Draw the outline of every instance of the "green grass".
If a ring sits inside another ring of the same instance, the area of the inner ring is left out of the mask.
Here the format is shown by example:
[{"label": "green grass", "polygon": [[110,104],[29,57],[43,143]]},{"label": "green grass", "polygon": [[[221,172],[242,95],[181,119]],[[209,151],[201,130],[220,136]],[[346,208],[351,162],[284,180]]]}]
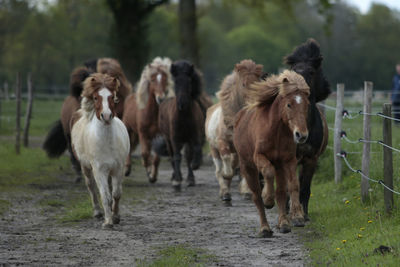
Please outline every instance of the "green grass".
[{"label": "green grass", "polygon": [[[342,266],[398,266],[400,259],[400,220],[399,197],[394,195],[395,208],[391,215],[385,213],[383,198],[383,189],[381,185],[372,183],[367,203],[362,203],[360,199],[360,174],[352,173],[343,163],[343,182],[339,184],[334,184],[333,153],[332,149],[328,149],[319,161],[319,168],[313,180],[312,193],[309,210],[311,221],[303,235],[306,246],[310,251],[311,264],[317,266],[321,265]],[[375,179],[383,179],[383,164],[382,147],[377,144],[371,144],[371,151],[376,152],[371,154],[370,176]],[[356,120],[343,120],[343,128],[351,140],[356,140],[362,136],[362,119],[360,115]],[[372,117],[372,140],[382,140],[382,118]],[[397,167],[400,157],[399,153],[393,153],[394,161],[394,184],[395,190],[400,191],[400,173]],[[355,169],[361,169],[362,154],[348,154],[348,160]],[[342,149],[353,152],[362,151],[362,144],[350,144],[342,140]],[[400,128],[393,126],[393,146],[400,147]],[[381,245],[391,247],[391,252],[384,255],[373,251]],[[334,112],[327,111],[328,124],[333,128],[334,120]],[[330,131],[329,147],[332,147],[332,132]]]},{"label": "green grass", "polygon": [[199,249],[190,248],[186,246],[182,245],[178,245],[165,248],[159,251],[159,258],[152,262],[140,261],[138,266],[155,267],[173,267],[177,266],[182,267],[203,266],[207,266],[216,261],[216,256],[209,254],[207,254],[205,250]]},{"label": "green grass", "polygon": [[57,220],[61,223],[72,223],[79,222],[83,220],[91,219],[92,217],[93,212],[91,203],[88,197],[89,196],[83,195],[85,196],[72,200],[70,200],[65,206],[65,210],[62,214],[57,217]]},{"label": "green grass", "polygon": [[[46,135],[52,124],[60,118],[60,114],[63,101],[59,100],[39,100],[35,99],[33,103],[33,109],[30,128],[29,130],[30,136],[42,136]],[[3,100],[1,104],[0,129],[0,135],[14,135],[16,127],[16,104],[15,100],[11,100],[7,102]],[[23,101],[21,107],[21,113],[22,115],[21,120],[21,127],[23,127],[25,119],[26,101]]]},{"label": "green grass", "polygon": [[5,192],[17,189],[21,189],[28,186],[32,187],[36,187],[39,189],[58,181],[56,174],[61,173],[60,169],[65,169],[69,168],[68,157],[62,157],[57,160],[52,160],[47,157],[44,151],[39,148],[21,148],[21,152],[18,156],[15,152],[14,145],[8,144],[0,143],[0,158],[2,159],[0,162],[0,192]]}]

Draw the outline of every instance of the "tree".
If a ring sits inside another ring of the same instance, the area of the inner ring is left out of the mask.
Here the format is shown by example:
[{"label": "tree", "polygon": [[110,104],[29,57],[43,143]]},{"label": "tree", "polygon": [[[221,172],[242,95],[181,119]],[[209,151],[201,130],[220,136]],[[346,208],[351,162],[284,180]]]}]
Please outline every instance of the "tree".
[{"label": "tree", "polygon": [[111,32],[111,44],[114,49],[115,57],[119,59],[127,75],[131,79],[137,79],[140,75],[142,69],[148,60],[149,48],[147,26],[147,19],[148,17],[156,7],[169,1],[167,0],[107,0],[107,3],[114,16],[115,23]]},{"label": "tree", "polygon": [[179,0],[179,18],[180,42],[181,56],[183,59],[187,59],[194,63],[195,65],[199,66],[198,44],[197,35],[197,26],[196,5],[195,0]]}]

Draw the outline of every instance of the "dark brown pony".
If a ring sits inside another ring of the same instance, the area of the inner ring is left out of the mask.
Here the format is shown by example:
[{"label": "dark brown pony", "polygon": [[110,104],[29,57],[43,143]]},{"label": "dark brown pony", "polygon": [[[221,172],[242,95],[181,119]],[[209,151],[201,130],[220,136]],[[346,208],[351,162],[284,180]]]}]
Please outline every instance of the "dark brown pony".
[{"label": "dark brown pony", "polygon": [[53,127],[49,132],[43,144],[43,148],[47,153],[50,158],[57,158],[60,156],[68,149],[70,153],[70,157],[72,165],[77,174],[77,181],[81,181],[81,168],[79,163],[74,156],[71,149],[71,134],[70,123],[73,113],[79,109],[81,101],[81,94],[83,90],[83,82],[91,73],[96,72],[110,75],[111,77],[116,78],[120,81],[120,87],[117,96],[120,102],[116,104],[116,112],[118,117],[122,119],[124,100],[131,90],[131,86],[117,60],[110,58],[102,58],[91,61],[85,64],[88,66],[75,68],[71,73],[70,86],[70,94],[64,101],[61,111],[61,119],[55,123]]},{"label": "dark brown pony", "polygon": [[267,222],[259,178],[259,172],[263,175],[267,191],[273,191],[273,180],[276,176],[276,199],[278,204],[279,214],[278,227],[283,234],[290,231],[289,220],[286,213],[286,204],[287,192],[289,192],[291,199],[290,215],[294,226],[304,226],[304,214],[299,201],[299,184],[296,174],[297,161],[296,156],[296,144],[306,142],[308,135],[308,131],[306,123],[309,103],[308,98],[310,91],[308,86],[303,77],[292,71],[287,70],[278,76],[272,76],[264,81],[253,84],[249,89],[247,101],[248,105],[237,114],[237,119],[234,130],[234,144],[239,157],[240,170],[253,194],[253,199],[258,210],[261,223],[261,236],[266,237],[272,236],[272,232]]},{"label": "dark brown pony", "polygon": [[[136,148],[139,141],[140,145],[143,165],[146,169],[149,181],[153,183],[157,181],[158,167],[160,160],[158,153],[151,154],[151,147],[152,141],[159,133],[158,123],[159,105],[165,98],[174,96],[174,87],[173,80],[170,73],[170,68],[171,62],[169,58],[162,59],[158,57],[149,64],[143,70],[138,86],[137,92],[131,95],[126,99],[124,109],[123,121],[127,128],[130,138],[131,154]],[[126,160],[126,177],[131,173],[131,156],[129,155]]]},{"label": "dark brown pony", "polygon": [[179,191],[181,187],[182,175],[180,170],[181,160],[181,150],[185,145],[185,153],[188,169],[187,181],[189,186],[195,186],[195,180],[192,167],[193,154],[196,147],[201,148],[204,136],[204,115],[197,101],[202,91],[201,79],[199,74],[196,70],[192,63],[184,60],[180,60],[173,63],[170,70],[174,80],[175,86],[175,97],[166,100],[160,104],[159,119],[159,128],[166,142],[172,165],[174,170],[172,180],[172,184],[175,190]]}]

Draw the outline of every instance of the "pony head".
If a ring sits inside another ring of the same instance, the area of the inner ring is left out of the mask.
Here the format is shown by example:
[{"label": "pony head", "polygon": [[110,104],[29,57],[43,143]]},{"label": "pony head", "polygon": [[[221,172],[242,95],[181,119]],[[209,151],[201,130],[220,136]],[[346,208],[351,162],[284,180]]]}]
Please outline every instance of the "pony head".
[{"label": "pony head", "polygon": [[308,113],[310,89],[306,82],[302,76],[293,71],[286,70],[279,75],[273,75],[263,81],[252,84],[249,89],[248,100],[248,108],[263,107],[270,104],[276,100],[279,101],[279,113],[283,122],[285,123],[293,134],[294,141],[297,143],[305,143],[308,137],[307,118]]},{"label": "pony head", "polygon": [[160,104],[165,98],[174,96],[174,85],[172,77],[170,72],[171,60],[168,58],[164,58],[156,57],[153,62],[147,65],[144,69],[142,73],[141,78],[139,82],[137,93],[137,98],[136,98],[139,109],[146,108],[145,107],[150,95],[154,96],[157,103]]},{"label": "pony head", "polygon": [[202,89],[201,79],[199,71],[195,69],[194,65],[188,61],[184,60],[178,60],[173,63],[170,70],[172,75],[174,79],[175,87],[175,92],[178,110],[182,111],[188,109],[191,105],[191,101],[198,98],[200,94]]},{"label": "pony head", "polygon": [[83,110],[90,114],[95,114],[98,120],[102,121],[106,124],[109,124],[116,115],[115,106],[119,101],[117,95],[120,86],[120,82],[118,79],[107,74],[95,73],[89,76],[84,82],[84,88],[82,92],[82,106]]},{"label": "pony head", "polygon": [[324,75],[322,69],[322,62],[323,58],[320,52],[320,47],[318,43],[313,39],[309,39],[308,41],[295,48],[291,54],[285,57],[285,63],[289,65],[292,70],[299,74],[303,76],[307,83],[310,87],[311,91],[311,100],[317,102],[321,101],[327,98],[331,92],[329,84]]}]

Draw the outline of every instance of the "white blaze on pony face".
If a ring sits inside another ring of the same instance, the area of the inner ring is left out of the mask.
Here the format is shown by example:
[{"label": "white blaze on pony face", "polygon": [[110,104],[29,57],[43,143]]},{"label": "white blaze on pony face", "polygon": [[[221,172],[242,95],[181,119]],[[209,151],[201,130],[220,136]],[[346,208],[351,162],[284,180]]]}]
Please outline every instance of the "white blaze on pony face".
[{"label": "white blaze on pony face", "polygon": [[161,76],[160,72],[157,76],[157,82],[160,83],[162,78],[162,74]]},{"label": "white blaze on pony face", "polygon": [[295,100],[297,104],[301,104],[302,100],[301,96],[300,95],[296,95],[295,98]]},{"label": "white blaze on pony face", "polygon": [[111,119],[113,118],[113,114],[110,108],[109,103],[109,97],[113,95],[112,94],[109,89],[105,88],[103,88],[99,91],[99,96],[103,99],[101,100],[102,104],[102,108],[100,116],[101,120],[105,122],[106,124],[110,123]]}]

